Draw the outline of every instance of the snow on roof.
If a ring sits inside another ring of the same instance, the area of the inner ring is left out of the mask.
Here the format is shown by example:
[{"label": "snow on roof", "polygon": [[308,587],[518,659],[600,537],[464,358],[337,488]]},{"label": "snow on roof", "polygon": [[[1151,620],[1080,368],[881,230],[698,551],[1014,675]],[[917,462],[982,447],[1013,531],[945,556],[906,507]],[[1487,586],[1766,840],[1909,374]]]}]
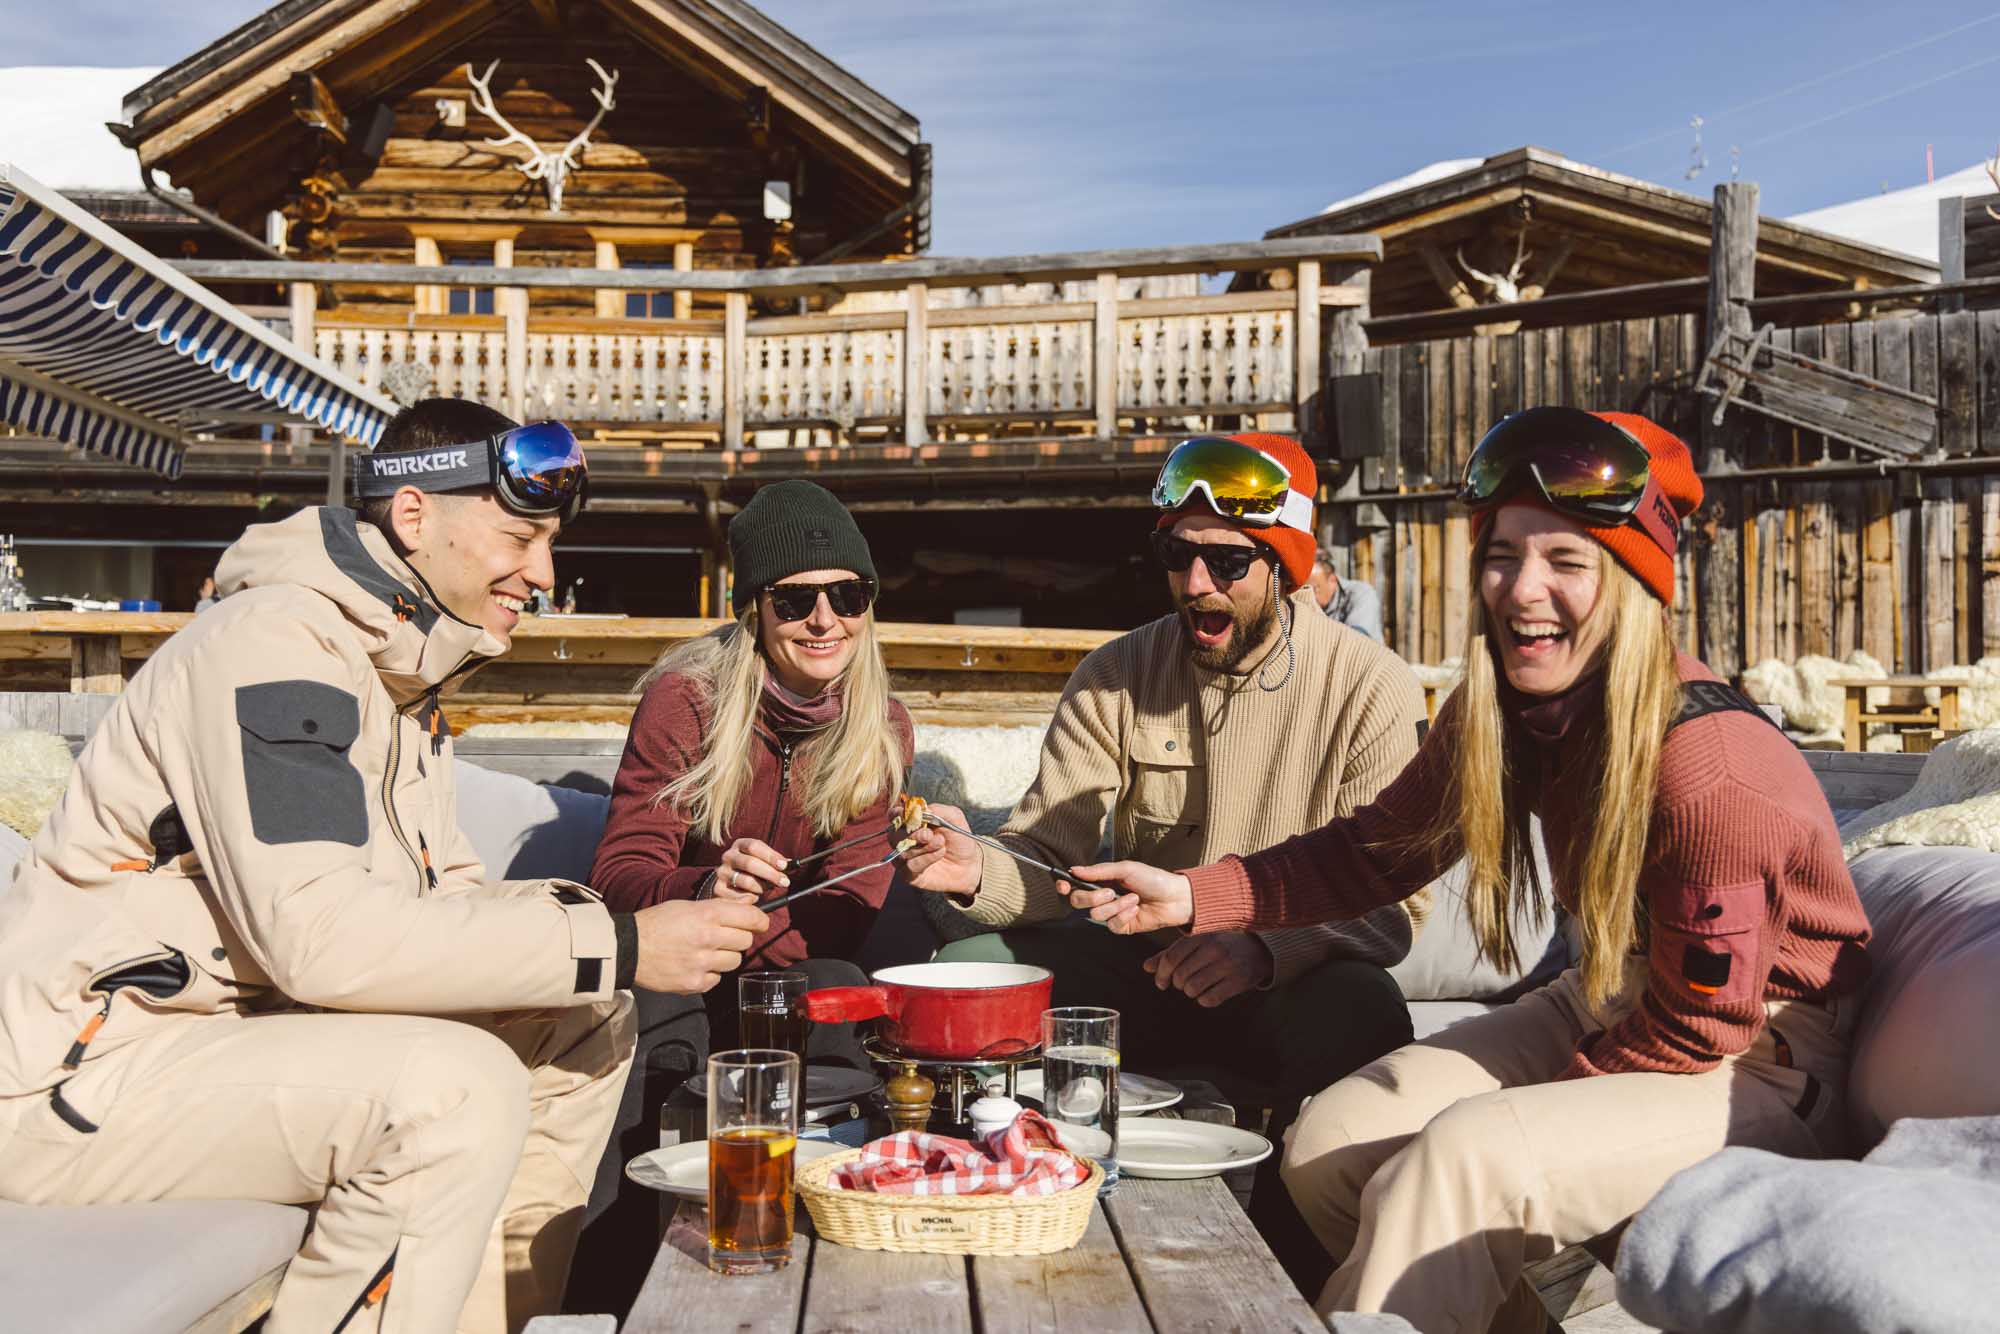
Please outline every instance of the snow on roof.
[{"label": "snow on roof", "polygon": [[141,189],[136,155],[104,128],[107,122],[122,120],[123,95],[159,73],[159,67],[22,67],[0,67],[0,161],[11,161],[47,185],[60,189]]},{"label": "snow on roof", "polygon": [[1332,213],[1382,197],[1420,186],[1479,166],[1486,159],[1480,158],[1445,160],[1434,162],[1406,175],[1377,185],[1354,195],[1334,201],[1322,209],[1321,213]]},{"label": "snow on roof", "polygon": [[1793,224],[1936,263],[1939,257],[1938,200],[1959,196],[1994,194],[1995,186],[1982,164],[1968,167],[1926,183],[1797,214],[1785,220]]}]

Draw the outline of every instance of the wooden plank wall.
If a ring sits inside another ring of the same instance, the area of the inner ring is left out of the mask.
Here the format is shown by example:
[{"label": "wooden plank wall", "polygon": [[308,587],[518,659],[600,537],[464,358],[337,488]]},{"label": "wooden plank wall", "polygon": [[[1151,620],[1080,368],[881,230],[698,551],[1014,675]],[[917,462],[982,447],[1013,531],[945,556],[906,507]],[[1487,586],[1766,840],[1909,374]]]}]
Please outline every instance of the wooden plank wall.
[{"label": "wooden plank wall", "polygon": [[[1920,672],[2000,653],[2000,311],[1974,311],[1827,324],[1775,331],[1776,344],[1939,399],[1939,461],[1961,460],[1949,471],[1880,470],[1867,452],[1733,408],[1730,415],[1743,479],[1711,480],[1680,560],[1675,620],[1681,645],[1728,675],[1764,658],[1843,657],[1860,648],[1896,672]],[[1381,375],[1382,451],[1360,465],[1357,500],[1326,505],[1323,516],[1337,554],[1381,592],[1388,643],[1412,662],[1435,664],[1463,652],[1470,593],[1470,527],[1445,500],[1481,432],[1511,410],[1551,402],[1647,414],[1695,443],[1714,404],[1692,392],[1703,348],[1697,315],[1678,315],[1502,334],[1474,334],[1369,349],[1366,368]],[[1726,586],[1741,589],[1732,606],[1701,608],[1695,571],[1711,559],[1737,562]],[[1988,456],[1994,471],[1964,471],[1964,465]],[[1738,540],[1716,542],[1725,525]]]}]

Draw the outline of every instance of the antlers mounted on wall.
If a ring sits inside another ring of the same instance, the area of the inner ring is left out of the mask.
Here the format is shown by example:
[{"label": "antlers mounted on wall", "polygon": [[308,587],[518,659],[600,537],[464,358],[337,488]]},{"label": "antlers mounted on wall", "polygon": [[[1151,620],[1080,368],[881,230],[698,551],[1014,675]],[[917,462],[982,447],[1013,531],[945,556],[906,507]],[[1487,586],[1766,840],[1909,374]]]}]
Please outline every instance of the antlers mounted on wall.
[{"label": "antlers mounted on wall", "polygon": [[500,61],[491,62],[483,75],[474,74],[469,62],[465,68],[472,90],[471,105],[507,132],[502,139],[486,139],[486,145],[497,149],[512,143],[521,145],[530,153],[528,159],[515,165],[529,181],[544,183],[552,212],[562,212],[563,193],[568,175],[579,165],[582,153],[596,127],[615,106],[614,90],[620,74],[606,71],[595,59],[586,60],[603,85],[592,93],[599,106],[596,113],[578,134],[559,150],[544,150],[537,142],[511,125],[498,111],[490,92],[490,83]]},{"label": "antlers mounted on wall", "polygon": [[1520,282],[1526,262],[1532,253],[1525,250],[1526,230],[1524,226],[1518,237],[1515,257],[1505,275],[1492,275],[1476,269],[1465,261],[1461,249],[1456,252],[1458,263],[1468,275],[1486,287],[1490,299],[1497,303],[1513,303],[1522,299]]}]

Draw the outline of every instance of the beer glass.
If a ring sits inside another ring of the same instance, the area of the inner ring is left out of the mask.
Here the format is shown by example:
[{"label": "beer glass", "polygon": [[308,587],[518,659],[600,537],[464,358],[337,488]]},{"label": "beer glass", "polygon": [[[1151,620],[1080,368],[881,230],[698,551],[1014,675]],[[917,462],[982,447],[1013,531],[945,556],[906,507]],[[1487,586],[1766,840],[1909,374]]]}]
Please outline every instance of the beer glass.
[{"label": "beer glass", "polygon": [[741,974],[739,978],[739,1034],[743,1048],[767,1048],[793,1052],[803,1068],[807,1060],[806,1045],[808,1022],[803,1009],[803,998],[808,986],[807,974],[800,971],[761,971]]},{"label": "beer glass", "polygon": [[1105,1179],[1099,1197],[1110,1194],[1118,1182],[1117,1145],[1118,1129],[1119,1011],[1093,1007],[1061,1007],[1045,1011],[1042,1016],[1043,1113],[1051,1120],[1084,1131],[1075,1138],[1104,1169]]},{"label": "beer glass", "polygon": [[782,1268],[790,1261],[793,1232],[794,1170],[802,1068],[794,1053],[770,1049],[746,1049],[711,1054],[707,1068],[707,1116],[709,1155],[709,1268],[723,1274],[762,1273]]}]

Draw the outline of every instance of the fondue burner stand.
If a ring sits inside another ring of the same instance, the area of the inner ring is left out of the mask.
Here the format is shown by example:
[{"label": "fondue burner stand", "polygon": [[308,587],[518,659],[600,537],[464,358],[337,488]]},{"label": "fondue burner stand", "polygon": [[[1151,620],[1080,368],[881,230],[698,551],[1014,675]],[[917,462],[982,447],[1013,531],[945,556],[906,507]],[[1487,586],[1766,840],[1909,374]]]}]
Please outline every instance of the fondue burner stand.
[{"label": "fondue burner stand", "polygon": [[934,1085],[929,1130],[961,1133],[969,1124],[967,1108],[986,1093],[986,1081],[996,1070],[1002,1074],[1004,1095],[1015,1099],[1018,1070],[1040,1062],[1040,1048],[1035,1046],[1015,1056],[970,1060],[940,1060],[907,1056],[896,1051],[878,1035],[870,1035],[862,1046],[885,1080],[884,1097],[893,1101],[896,1076],[912,1069]]}]

